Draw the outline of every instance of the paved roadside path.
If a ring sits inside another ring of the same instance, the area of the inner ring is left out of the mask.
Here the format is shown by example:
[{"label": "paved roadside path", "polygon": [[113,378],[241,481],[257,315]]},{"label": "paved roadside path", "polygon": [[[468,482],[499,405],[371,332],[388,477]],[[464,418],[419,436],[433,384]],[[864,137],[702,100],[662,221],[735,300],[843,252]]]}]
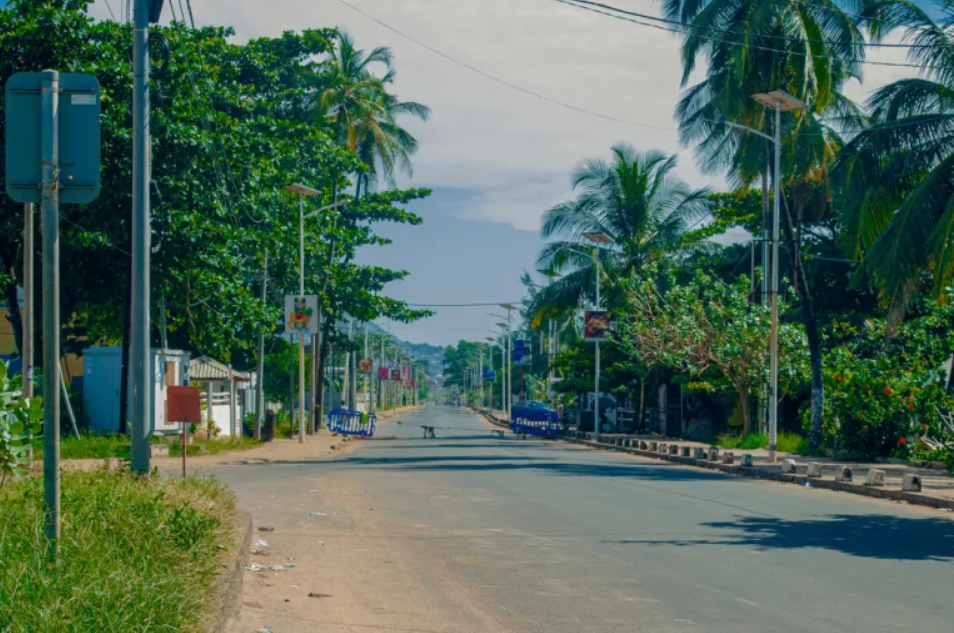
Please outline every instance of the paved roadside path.
[{"label": "paved roadside path", "polygon": [[[229,633],[255,632],[268,626],[274,633],[375,631],[576,633],[587,631],[660,632],[947,633],[954,618],[950,589],[954,580],[954,524],[946,513],[831,492],[729,477],[716,473],[559,443],[492,438],[488,422],[462,409],[428,407],[397,422],[382,423],[378,435],[395,439],[363,442],[346,456],[258,466],[236,465],[210,469],[234,487],[244,508],[252,512],[256,524],[275,528],[255,535],[269,543],[253,561],[292,566],[281,572],[247,572],[240,614],[230,622]],[[437,440],[420,440],[421,425],[438,426]]]}]

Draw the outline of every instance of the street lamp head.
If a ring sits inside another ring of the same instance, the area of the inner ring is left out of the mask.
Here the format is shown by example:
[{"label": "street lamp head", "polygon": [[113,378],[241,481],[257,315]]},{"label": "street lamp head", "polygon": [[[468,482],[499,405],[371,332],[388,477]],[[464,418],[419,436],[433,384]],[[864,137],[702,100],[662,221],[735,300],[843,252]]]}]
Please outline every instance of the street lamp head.
[{"label": "street lamp head", "polygon": [[506,323],[497,323],[498,327],[500,327],[503,329],[507,329],[507,327],[508,327]]},{"label": "street lamp head", "polygon": [[511,304],[502,304],[499,306],[505,309],[505,310],[512,311],[518,310],[519,309],[515,306]]},{"label": "street lamp head", "polygon": [[765,93],[757,93],[752,95],[752,98],[761,104],[769,108],[783,112],[807,109],[809,104],[781,90],[773,90]]},{"label": "street lamp head", "polygon": [[496,343],[497,342],[495,338],[491,337],[485,337],[485,341],[486,340],[492,343]]},{"label": "street lamp head", "polygon": [[594,243],[601,244],[614,243],[614,239],[605,233],[601,232],[594,232],[590,233],[585,233],[584,236],[586,239]]},{"label": "street lamp head", "polygon": [[305,215],[306,218],[310,218],[315,216],[326,211],[332,210],[338,208],[351,204],[352,200],[343,200],[320,208],[313,211]]},{"label": "street lamp head", "polygon": [[297,183],[293,183],[284,186],[285,191],[286,190],[302,196],[313,196],[318,194],[319,192],[312,188]]}]

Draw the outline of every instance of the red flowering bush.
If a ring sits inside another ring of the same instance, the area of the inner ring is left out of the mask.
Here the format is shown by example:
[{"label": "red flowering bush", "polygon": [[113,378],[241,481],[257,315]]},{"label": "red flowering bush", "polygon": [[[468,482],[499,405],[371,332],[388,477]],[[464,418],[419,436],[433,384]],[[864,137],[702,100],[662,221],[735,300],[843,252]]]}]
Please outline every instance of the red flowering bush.
[{"label": "red flowering bush", "polygon": [[941,372],[910,371],[886,355],[870,359],[859,358],[845,347],[838,347],[830,352],[826,359],[825,410],[823,434],[823,447],[834,449],[839,456],[857,459],[868,459],[893,455],[906,456],[913,443],[905,440],[906,436],[926,434],[942,437],[937,410],[946,411],[951,409],[951,400],[945,392]]}]

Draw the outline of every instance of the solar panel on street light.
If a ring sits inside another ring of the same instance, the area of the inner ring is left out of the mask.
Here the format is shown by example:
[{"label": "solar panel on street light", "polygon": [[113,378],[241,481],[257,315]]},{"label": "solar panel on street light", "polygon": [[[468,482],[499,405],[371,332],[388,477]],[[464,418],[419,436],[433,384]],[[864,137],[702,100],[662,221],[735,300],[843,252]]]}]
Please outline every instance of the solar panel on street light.
[{"label": "solar panel on street light", "polygon": [[752,95],[753,99],[769,108],[783,112],[806,109],[808,108],[808,104],[782,90],[774,90],[764,93],[757,93]]}]

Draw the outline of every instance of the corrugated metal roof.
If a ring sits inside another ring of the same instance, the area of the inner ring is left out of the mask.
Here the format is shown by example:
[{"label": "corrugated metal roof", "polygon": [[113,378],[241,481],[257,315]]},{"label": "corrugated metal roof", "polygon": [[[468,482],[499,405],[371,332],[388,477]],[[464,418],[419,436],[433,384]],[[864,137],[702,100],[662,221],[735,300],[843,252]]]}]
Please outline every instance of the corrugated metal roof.
[{"label": "corrugated metal roof", "polygon": [[228,366],[208,356],[204,356],[190,361],[190,381],[197,381],[229,380],[230,376],[236,381],[245,382],[250,381],[251,376],[247,373],[234,370],[230,370]]}]

